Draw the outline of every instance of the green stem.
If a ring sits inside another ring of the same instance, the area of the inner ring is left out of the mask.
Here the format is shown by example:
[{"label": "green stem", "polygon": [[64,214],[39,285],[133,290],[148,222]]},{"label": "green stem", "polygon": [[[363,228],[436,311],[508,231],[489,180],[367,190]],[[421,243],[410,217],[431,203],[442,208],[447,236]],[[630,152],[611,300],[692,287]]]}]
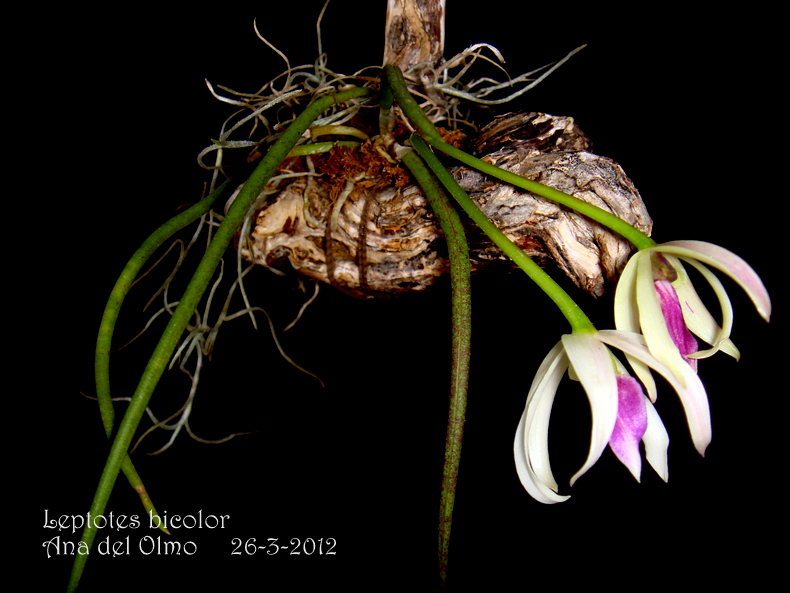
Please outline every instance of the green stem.
[{"label": "green stem", "polygon": [[442,152],[482,172],[572,209],[613,230],[631,242],[640,250],[656,244],[652,239],[626,222],[609,212],[558,190],[530,180],[480,160],[444,142],[436,128],[409,93],[401,72],[396,66],[386,65],[383,70],[392,93],[402,110],[420,131],[422,137],[430,144]]},{"label": "green stem", "polygon": [[569,322],[573,331],[595,331],[592,323],[570,296],[542,269],[492,223],[464,191],[421,138],[413,135],[410,140],[416,151],[446,188],[459,205],[490,239],[528,275],[555,303]]},{"label": "green stem", "polygon": [[[237,196],[215,235],[184,293],[146,367],[120,426],[98,485],[90,512],[94,517],[103,513],[115,482],[123,459],[152,394],[196,308],[206,290],[225,251],[261,190],[274,173],[279,165],[314,120],[331,105],[362,97],[371,96],[372,90],[365,88],[355,88],[315,99],[279,138],[255,169]],[[87,559],[87,554],[77,554],[67,590],[75,592]],[[82,541],[90,549],[96,534],[96,528],[90,523],[83,532]]]},{"label": "green stem", "polygon": [[[150,235],[129,260],[115,284],[106,305],[100,325],[95,352],[95,371],[96,393],[102,419],[107,437],[111,439],[115,415],[111,396],[109,374],[112,339],[116,322],[125,297],[144,264],[160,246],[177,232],[207,212],[228,185],[229,180],[204,199],[171,219]],[[123,459],[121,467],[132,487],[138,492],[146,512],[158,516],[144,485],[127,453]],[[162,531],[169,533],[163,526]]]},{"label": "green stem", "polygon": [[401,71],[399,67],[392,65],[385,65],[383,69],[384,76],[382,81],[387,83],[382,90],[382,104],[386,98],[392,97],[412,123],[424,134],[429,137],[441,140],[441,135],[438,130],[419,106],[409,92]]},{"label": "green stem", "polygon": [[402,159],[424,191],[433,211],[437,216],[447,242],[450,265],[452,301],[452,350],[450,399],[440,502],[439,535],[439,567],[442,586],[446,583],[453,509],[458,480],[467,398],[471,342],[471,268],[468,247],[461,220],[436,178],[430,173],[421,159],[410,149],[400,155]]}]

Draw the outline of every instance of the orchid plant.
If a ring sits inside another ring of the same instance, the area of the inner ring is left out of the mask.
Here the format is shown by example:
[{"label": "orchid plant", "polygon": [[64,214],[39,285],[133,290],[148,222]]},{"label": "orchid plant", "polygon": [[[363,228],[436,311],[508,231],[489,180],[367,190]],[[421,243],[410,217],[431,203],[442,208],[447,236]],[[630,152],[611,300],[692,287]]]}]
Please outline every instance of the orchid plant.
[{"label": "orchid plant", "polygon": [[[723,284],[707,265],[732,278],[747,294],[766,322],[771,314],[770,298],[758,275],[742,259],[722,247],[699,241],[673,241],[659,244],[615,216],[561,192],[491,166],[448,144],[417,102],[398,68],[389,64],[368,84],[321,91],[274,141],[219,222],[202,261],[173,312],[168,325],[149,362],[122,421],[117,427],[109,392],[108,364],[113,328],[125,294],[147,260],[172,234],[208,213],[230,185],[218,186],[210,195],[164,225],[138,250],[119,280],[105,314],[97,350],[97,389],[105,431],[114,443],[91,508],[93,516],[103,513],[119,472],[124,472],[139,494],[148,513],[158,514],[127,453],[159,379],[183,347],[191,347],[182,339],[202,298],[211,292],[214,275],[226,250],[264,187],[315,121],[330,109],[376,103],[384,122],[396,105],[414,134],[406,141],[393,145],[389,155],[403,163],[422,187],[448,241],[452,273],[453,319],[452,392],[448,425],[440,510],[439,571],[442,582],[447,579],[449,544],[465,415],[470,353],[470,274],[468,253],[458,211],[463,211],[553,302],[570,325],[570,333],[564,334],[539,366],[529,389],[521,419],[513,418],[515,471],[528,495],[541,503],[565,502],[549,461],[549,424],[555,397],[565,375],[581,384],[589,401],[592,424],[589,450],[583,465],[570,479],[571,486],[597,463],[608,445],[616,457],[638,481],[641,475],[641,442],[646,460],[664,482],[669,478],[669,436],[655,406],[659,392],[653,374],[660,376],[680,398],[695,448],[703,455],[711,440],[711,420],[706,389],[697,372],[702,361],[720,350],[736,359],[740,355],[731,337],[733,312]],[[564,288],[505,237],[458,185],[444,165],[446,156],[578,212],[626,237],[637,249],[622,273],[614,298],[614,330],[598,329]],[[712,287],[722,313],[719,323],[693,287],[686,265],[695,270]],[[88,558],[77,556],[69,588],[76,589]],[[87,528],[81,538],[87,547],[93,546],[97,531]],[[701,351],[694,336],[711,346]]]}]

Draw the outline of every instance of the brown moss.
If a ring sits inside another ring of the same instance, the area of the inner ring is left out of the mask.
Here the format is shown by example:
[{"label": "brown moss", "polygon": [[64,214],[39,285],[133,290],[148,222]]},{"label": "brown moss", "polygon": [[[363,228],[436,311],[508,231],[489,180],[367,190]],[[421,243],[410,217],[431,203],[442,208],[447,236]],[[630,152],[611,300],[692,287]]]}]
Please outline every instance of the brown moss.
[{"label": "brown moss", "polygon": [[460,129],[451,130],[441,127],[437,128],[443,140],[454,147],[460,149],[464,147],[467,137]]},{"label": "brown moss", "polygon": [[335,147],[325,154],[313,158],[317,160],[316,169],[327,175],[333,186],[344,185],[345,180],[356,178],[362,174],[371,179],[366,179],[356,182],[359,187],[402,187],[411,182],[411,177],[407,170],[397,163],[392,163],[381,153],[379,148],[374,141],[367,141],[357,147]]}]

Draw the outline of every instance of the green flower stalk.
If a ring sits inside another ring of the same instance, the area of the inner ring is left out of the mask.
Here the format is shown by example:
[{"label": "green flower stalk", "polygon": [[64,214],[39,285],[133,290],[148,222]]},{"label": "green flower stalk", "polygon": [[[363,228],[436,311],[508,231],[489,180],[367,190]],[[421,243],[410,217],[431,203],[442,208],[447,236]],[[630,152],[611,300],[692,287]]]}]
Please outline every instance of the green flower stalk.
[{"label": "green flower stalk", "polygon": [[573,331],[594,331],[594,325],[570,296],[544,271],[489,220],[458,184],[447,170],[419,137],[413,135],[410,140],[415,149],[426,162],[434,173],[442,182],[459,205],[499,248],[509,257],[553,300],[570,324]]}]

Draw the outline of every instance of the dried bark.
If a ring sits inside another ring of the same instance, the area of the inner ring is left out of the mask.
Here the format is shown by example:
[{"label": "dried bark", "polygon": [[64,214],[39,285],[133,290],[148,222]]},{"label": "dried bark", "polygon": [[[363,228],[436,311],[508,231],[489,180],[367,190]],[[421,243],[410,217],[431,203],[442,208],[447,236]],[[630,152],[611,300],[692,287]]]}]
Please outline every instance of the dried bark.
[{"label": "dried bark", "polygon": [[419,187],[413,184],[402,188],[356,188],[346,197],[333,226],[332,222],[333,198],[332,186],[324,182],[309,183],[299,179],[282,191],[272,204],[258,212],[251,249],[242,251],[245,258],[268,267],[279,268],[290,265],[293,269],[314,279],[329,283],[356,297],[391,296],[404,291],[421,290],[433,284],[447,269],[447,262],[439,255],[441,231]]},{"label": "dried bark", "polygon": [[383,64],[397,65],[402,71],[407,72],[413,67],[424,64],[432,68],[439,64],[443,56],[444,46],[444,30],[445,0],[388,0],[385,31],[385,43]]},{"label": "dried bark", "polygon": [[[522,176],[567,193],[610,212],[649,235],[652,229],[652,221],[635,186],[615,161],[592,153],[591,142],[570,117],[555,117],[538,113],[504,115],[482,130],[473,144],[474,151],[485,161]],[[548,256],[581,288],[593,296],[603,296],[606,282],[615,282],[633,249],[630,243],[607,228],[575,212],[531,193],[492,179],[475,170],[461,167],[452,171],[459,183],[487,216],[517,245],[533,247],[536,241],[541,245],[537,250]],[[477,256],[482,257],[499,250],[492,246]]]},{"label": "dried bark", "polygon": [[[447,271],[440,230],[419,187],[394,174],[393,167],[369,147],[357,169],[350,157],[352,149],[335,150],[318,170],[339,172],[318,179],[294,181],[257,214],[250,244],[241,251],[246,259],[273,268],[288,267],[359,297],[382,296],[427,289]],[[616,162],[590,153],[591,143],[571,118],[532,113],[506,115],[483,129],[471,146],[483,159],[607,209],[648,234],[653,226],[638,192]],[[630,245],[608,229],[574,212],[462,166],[453,171],[454,176],[487,215],[514,242],[542,265],[552,260],[582,289],[595,296],[604,295],[606,283],[616,279],[631,251]],[[469,227],[468,236],[475,270],[510,261],[475,227]]]}]

